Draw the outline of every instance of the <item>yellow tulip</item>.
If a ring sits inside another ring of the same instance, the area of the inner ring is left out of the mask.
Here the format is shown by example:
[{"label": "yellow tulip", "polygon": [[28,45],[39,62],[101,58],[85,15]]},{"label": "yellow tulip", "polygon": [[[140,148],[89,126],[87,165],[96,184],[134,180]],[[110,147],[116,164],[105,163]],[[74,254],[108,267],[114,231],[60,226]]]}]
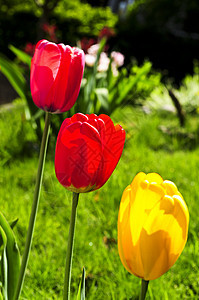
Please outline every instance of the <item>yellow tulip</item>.
[{"label": "yellow tulip", "polygon": [[147,281],[155,279],[159,277],[169,270],[179,257],[187,241],[189,218],[189,212],[182,196],[173,182],[166,180],[164,182],[160,175],[153,173],[146,174],[141,172],[137,174],[131,184],[124,190],[120,206],[118,220],[118,246],[120,258],[125,268],[131,273]]}]

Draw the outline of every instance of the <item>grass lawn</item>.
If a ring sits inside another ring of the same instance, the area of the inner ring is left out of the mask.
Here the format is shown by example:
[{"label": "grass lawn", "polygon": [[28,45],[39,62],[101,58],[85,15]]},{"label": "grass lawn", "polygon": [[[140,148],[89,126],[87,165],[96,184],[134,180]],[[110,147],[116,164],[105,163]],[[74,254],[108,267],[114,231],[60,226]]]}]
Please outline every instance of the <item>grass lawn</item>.
[{"label": "grass lawn", "polygon": [[[119,123],[125,128],[127,135],[124,152],[118,165],[113,174],[105,185],[98,191],[80,195],[77,218],[72,277],[72,291],[71,298],[75,300],[83,266],[86,268],[86,298],[90,300],[115,299],[113,300],[138,299],[140,288],[140,280],[127,272],[120,261],[117,248],[117,219],[119,205],[123,191],[138,172],[157,172],[165,179],[174,181],[182,194],[188,206],[190,214],[190,221],[188,241],[182,254],[175,264],[168,272],[158,279],[150,282],[147,299],[199,299],[199,219],[198,215],[199,199],[199,152],[197,130],[199,123],[196,117],[188,116],[186,128],[182,130],[178,130],[178,121],[176,117],[168,113],[159,113],[147,115],[139,109],[124,108],[113,115],[114,123]],[[55,176],[53,159],[54,155],[54,140],[51,138],[45,169],[39,209],[30,258],[21,299],[35,300],[62,299],[63,281],[68,232],[71,208],[71,194],[60,185]],[[24,127],[20,125],[21,117],[19,112],[9,120],[5,114],[0,114],[0,129],[3,142],[2,142],[0,170],[0,187],[1,210],[9,221],[20,218],[14,230],[16,235],[21,253],[23,253],[25,238],[33,196],[38,159],[38,147],[33,143],[28,143],[25,154],[21,151],[25,148],[17,146],[23,135],[23,146],[29,138],[35,136],[24,132]],[[167,129],[167,133],[160,130],[160,126]],[[28,126],[28,132],[32,131]]]}]

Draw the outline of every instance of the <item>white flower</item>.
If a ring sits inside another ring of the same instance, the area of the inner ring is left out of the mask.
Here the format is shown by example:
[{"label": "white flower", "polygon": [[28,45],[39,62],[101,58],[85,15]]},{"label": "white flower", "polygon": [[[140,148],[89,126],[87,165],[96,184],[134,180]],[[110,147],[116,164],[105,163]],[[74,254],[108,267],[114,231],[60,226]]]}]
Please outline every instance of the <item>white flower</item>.
[{"label": "white flower", "polygon": [[108,68],[110,60],[105,52],[102,52],[100,55],[99,63],[98,65],[98,69],[97,67],[98,72],[104,72],[108,70]]},{"label": "white flower", "polygon": [[93,45],[89,48],[88,48],[87,52],[89,53],[87,54],[96,55],[97,55],[97,53],[99,49],[99,44],[95,44]]},{"label": "white flower", "polygon": [[117,67],[119,67],[123,65],[124,63],[124,56],[123,54],[119,52],[114,51],[112,52],[111,53],[111,57],[115,63]]},{"label": "white flower", "polygon": [[85,62],[87,66],[92,67],[94,64],[96,60],[96,56],[90,54],[86,54],[85,57]]},{"label": "white flower", "polygon": [[114,61],[111,63],[111,67],[112,71],[114,77],[117,77],[119,74],[117,67],[117,66]]}]

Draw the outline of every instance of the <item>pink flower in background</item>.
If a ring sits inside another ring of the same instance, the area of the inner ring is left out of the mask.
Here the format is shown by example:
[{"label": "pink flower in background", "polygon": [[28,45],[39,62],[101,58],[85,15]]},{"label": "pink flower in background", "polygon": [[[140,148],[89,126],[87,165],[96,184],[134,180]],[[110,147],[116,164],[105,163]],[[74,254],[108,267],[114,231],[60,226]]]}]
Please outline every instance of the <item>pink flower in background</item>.
[{"label": "pink flower in background", "polygon": [[[111,61],[111,66],[112,72],[114,77],[118,76],[118,68],[121,67],[124,63],[124,56],[122,53],[114,51],[112,51],[111,53],[112,63]],[[85,62],[88,67],[93,67],[97,58],[97,54],[99,50],[99,44],[94,44],[89,48],[87,50],[88,54],[85,55]],[[110,59],[105,51],[100,54],[99,63],[98,61],[97,71],[100,72],[106,72],[108,69],[110,63]]]},{"label": "pink flower in background", "polygon": [[97,68],[98,72],[103,72],[107,71],[109,66],[110,60],[105,52],[102,52],[100,55],[99,63]]},{"label": "pink flower in background", "polygon": [[85,57],[85,61],[86,65],[90,67],[94,66],[94,64],[96,60],[96,56],[90,54],[86,54]]},{"label": "pink flower in background", "polygon": [[89,48],[88,48],[87,52],[89,53],[87,54],[93,55],[97,55],[99,48],[99,44],[95,44],[93,45]]},{"label": "pink flower in background", "polygon": [[111,57],[113,60],[113,61],[116,65],[118,67],[122,66],[124,63],[124,56],[123,54],[119,52],[114,51],[112,52],[111,53]]},{"label": "pink flower in background", "polygon": [[113,28],[110,28],[105,26],[99,33],[99,38],[102,39],[104,37],[108,38],[107,39],[115,35],[115,32]]},{"label": "pink flower in background", "polygon": [[118,69],[115,63],[113,61],[111,64],[111,69],[114,77],[117,77],[119,74]]},{"label": "pink flower in background", "polygon": [[92,38],[91,39],[85,38],[83,38],[80,42],[81,49],[86,53],[87,53],[87,51],[92,45],[96,43],[96,39]]},{"label": "pink flower in background", "polygon": [[[85,62],[87,66],[92,67],[94,64],[97,58],[97,54],[99,50],[99,44],[94,44],[87,50],[88,54],[85,55]],[[102,72],[107,71],[109,64],[110,60],[105,52],[102,52],[100,55],[100,56],[97,69],[99,71],[97,72]]]},{"label": "pink flower in background", "polygon": [[26,43],[26,44],[24,48],[24,51],[31,56],[35,55],[34,54],[35,48],[35,44],[33,44],[30,42]]},{"label": "pink flower in background", "polygon": [[58,41],[57,36],[56,38],[56,34],[57,26],[55,25],[51,25],[48,23],[44,23],[42,27],[43,31],[46,33],[47,33],[49,39],[53,42],[57,43]]},{"label": "pink flower in background", "polygon": [[[105,52],[102,52],[100,55],[100,56],[97,69],[99,73],[100,72],[104,72],[108,70],[108,65],[109,67],[110,60]],[[85,57],[85,62],[87,66],[92,67],[93,67],[97,58],[97,55],[91,54],[86,54]]]}]

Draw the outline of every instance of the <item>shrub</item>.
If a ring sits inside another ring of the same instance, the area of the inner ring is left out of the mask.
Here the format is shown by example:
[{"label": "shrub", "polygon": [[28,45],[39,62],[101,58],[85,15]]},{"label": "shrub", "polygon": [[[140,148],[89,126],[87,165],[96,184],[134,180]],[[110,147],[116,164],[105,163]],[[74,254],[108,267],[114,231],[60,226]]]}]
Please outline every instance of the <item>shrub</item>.
[{"label": "shrub", "polygon": [[133,56],[141,62],[146,58],[152,62],[155,69],[168,70],[167,76],[175,78],[176,82],[179,82],[188,73],[193,72],[193,59],[198,59],[198,36],[199,32],[197,24],[199,15],[199,3],[194,0],[189,1],[187,0],[180,1],[176,0],[149,0],[141,1],[139,0],[134,2],[129,11],[125,20],[122,20],[117,24],[118,36],[117,42],[120,49],[129,59]]}]

